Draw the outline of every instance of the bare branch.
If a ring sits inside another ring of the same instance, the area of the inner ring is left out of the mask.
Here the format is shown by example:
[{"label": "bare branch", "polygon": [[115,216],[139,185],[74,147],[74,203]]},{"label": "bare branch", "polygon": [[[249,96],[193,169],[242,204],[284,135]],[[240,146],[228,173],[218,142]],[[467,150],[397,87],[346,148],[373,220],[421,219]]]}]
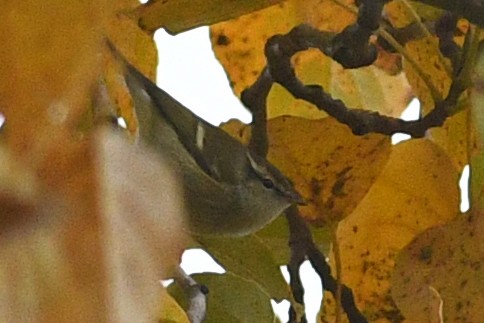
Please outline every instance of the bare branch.
[{"label": "bare branch", "polygon": [[319,31],[308,25],[301,25],[296,27],[287,34],[274,36],[266,43],[266,55],[268,62],[268,68],[274,81],[282,85],[295,97],[312,103],[339,121],[349,126],[355,135],[363,135],[371,132],[389,135],[399,132],[408,134],[414,137],[423,137],[429,128],[441,126],[450,115],[460,95],[465,89],[464,85],[456,78],[452,85],[448,95],[444,100],[436,103],[434,110],[421,119],[414,121],[404,121],[400,119],[384,116],[377,113],[364,110],[350,109],[340,100],[334,99],[319,85],[305,85],[297,79],[295,72],[291,65],[291,57],[298,52],[312,48],[318,48],[326,54],[331,47],[329,44],[332,34]]},{"label": "bare branch", "polygon": [[248,146],[250,150],[261,156],[266,156],[268,152],[267,123],[267,117],[266,100],[273,83],[273,81],[266,67],[256,82],[249,88],[242,93],[241,100],[246,107],[251,111],[253,116],[252,128],[252,135]]},{"label": "bare branch", "polygon": [[[296,208],[287,210],[286,215],[289,225],[290,234],[291,260],[288,269],[294,273],[298,273],[302,261],[307,257],[315,270],[320,277],[322,282],[323,289],[331,292],[335,298],[337,294],[338,284],[336,280],[331,274],[331,270],[325,259],[324,255],[320,252],[314,243],[311,232],[304,220],[300,217]],[[351,323],[361,323],[368,322],[358,309],[355,303],[351,289],[342,284],[341,304],[348,318]],[[300,283],[298,274],[291,276],[291,288],[295,298],[298,302],[302,301],[304,291]],[[293,282],[293,277],[297,280]]]}]

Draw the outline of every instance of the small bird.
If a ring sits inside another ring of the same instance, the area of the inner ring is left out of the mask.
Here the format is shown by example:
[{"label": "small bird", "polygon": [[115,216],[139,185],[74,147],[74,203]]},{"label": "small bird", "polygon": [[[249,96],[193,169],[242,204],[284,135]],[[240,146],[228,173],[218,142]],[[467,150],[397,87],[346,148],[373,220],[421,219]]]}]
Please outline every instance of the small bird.
[{"label": "small bird", "polygon": [[274,166],[265,159],[251,152],[241,143],[222,130],[201,119],[143,75],[122,57],[125,67],[124,76],[134,103],[139,125],[140,140],[162,154],[180,178],[184,193],[184,198],[191,232],[195,234],[235,236],[244,236],[259,230],[278,216],[291,205],[305,202],[287,178]]}]

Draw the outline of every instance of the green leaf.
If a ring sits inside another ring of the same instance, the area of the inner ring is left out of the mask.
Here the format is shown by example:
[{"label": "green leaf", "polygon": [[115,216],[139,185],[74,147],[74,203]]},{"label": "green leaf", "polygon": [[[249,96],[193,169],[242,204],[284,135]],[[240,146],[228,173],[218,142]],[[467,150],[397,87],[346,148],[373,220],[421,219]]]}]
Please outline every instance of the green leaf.
[{"label": "green leaf", "polygon": [[[256,233],[255,233],[265,244],[271,251],[273,258],[277,265],[281,266],[283,265],[287,265],[290,259],[289,233],[286,219],[282,216],[281,216],[266,227]],[[323,254],[328,255],[330,249],[331,239],[330,231],[328,227],[319,227],[309,226],[315,243],[318,248]]]},{"label": "green leaf", "polygon": [[[202,237],[197,239],[200,243],[228,272],[254,282],[271,297],[277,300],[280,300],[289,298],[289,289],[279,269],[279,265],[275,260],[272,253],[271,248],[266,241],[256,234],[245,237],[237,238],[215,237]],[[286,249],[287,241],[278,247]]]},{"label": "green leaf", "polygon": [[161,323],[189,323],[188,317],[186,313],[170,294],[165,291],[162,294],[162,308],[159,321]]},{"label": "green leaf", "polygon": [[[244,279],[231,273],[224,274],[199,274],[191,276],[198,282],[208,287],[208,303],[206,323],[235,322],[245,322],[249,323],[256,322],[274,322],[275,318],[270,302],[271,297],[266,293],[255,283],[249,280]],[[182,296],[182,292],[176,284],[172,284],[169,288],[169,292],[186,308],[186,299]]]}]

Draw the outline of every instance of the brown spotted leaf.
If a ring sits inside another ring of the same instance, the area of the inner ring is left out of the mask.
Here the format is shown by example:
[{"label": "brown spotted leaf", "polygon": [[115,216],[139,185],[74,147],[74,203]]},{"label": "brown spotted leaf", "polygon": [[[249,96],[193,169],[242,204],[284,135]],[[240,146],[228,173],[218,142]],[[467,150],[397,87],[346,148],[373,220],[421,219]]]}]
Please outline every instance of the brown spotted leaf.
[{"label": "brown spotted leaf", "polygon": [[379,175],[386,162],[390,152],[390,139],[384,136],[373,134],[362,136],[354,136],[348,128],[331,118],[312,120],[294,117],[279,117],[269,121],[268,126],[270,148],[268,158],[286,174],[295,184],[296,188],[308,202],[308,206],[301,207],[300,210],[305,218],[320,225],[337,222],[350,214],[364,197]]},{"label": "brown spotted leaf", "polygon": [[[414,95],[420,100],[422,113],[427,114],[434,108],[436,100],[443,99],[447,95],[451,82],[451,70],[450,61],[442,55],[439,49],[439,40],[434,36],[428,36],[410,41],[405,44],[405,49],[414,62],[403,59],[403,68]],[[443,127],[434,128],[429,131],[429,138],[444,148],[452,159],[456,167],[460,170],[468,161],[467,151],[468,147],[467,126],[468,126],[467,113],[462,112],[447,119]],[[395,1],[388,4],[385,8],[385,12],[394,25],[402,27],[412,23],[416,23],[415,13],[421,15],[420,19],[435,20],[441,16],[442,11],[419,3],[406,1]],[[468,107],[469,103],[464,101],[459,103],[464,111]],[[433,94],[428,83],[437,91]],[[416,69],[416,65],[420,70]]]},{"label": "brown spotted leaf", "polygon": [[[362,136],[354,136],[348,127],[339,123],[332,118],[327,118],[316,120],[287,116],[272,119],[268,121],[269,148],[268,159],[293,181],[297,190],[307,201],[308,205],[299,208],[304,218],[320,226],[337,222],[351,213],[368,191],[384,167],[391,150],[390,139],[381,135],[373,134]],[[233,121],[223,126],[225,130],[238,139],[247,142],[250,137],[250,128],[242,125],[238,122]]]},{"label": "brown spotted leaf", "polygon": [[[300,207],[303,216],[315,224],[322,225],[337,222],[351,213],[365,195],[384,167],[391,150],[389,138],[381,135],[373,134],[362,136],[354,136],[348,127],[331,118],[315,120],[287,116],[268,120],[269,148],[268,159],[293,181],[297,189],[308,202],[308,206]],[[248,140],[250,128],[239,125],[234,121],[223,128],[240,140]]]},{"label": "brown spotted leaf", "polygon": [[457,219],[446,225],[430,229],[421,234],[399,254],[392,280],[392,296],[404,315],[412,322],[425,322],[436,314],[427,302],[419,301],[428,297],[430,287],[434,289],[439,293],[442,300],[443,318],[445,322],[479,322],[484,314],[482,288],[484,284],[484,254],[482,250],[483,240],[482,235],[483,229],[482,213],[471,215],[459,215]]},{"label": "brown spotted leaf", "polygon": [[[353,290],[358,308],[366,315],[369,321],[394,322],[399,320],[401,315],[395,306],[390,295],[390,279],[394,266],[396,255],[418,234],[430,227],[447,222],[455,216],[458,210],[459,194],[457,186],[457,172],[448,156],[438,146],[427,140],[412,140],[394,146],[386,166],[369,191],[350,216],[340,222],[337,232],[337,240],[340,256],[342,282]],[[324,318],[328,323],[333,321],[335,312],[333,296],[325,292]],[[334,273],[335,260],[334,255],[331,260]]]},{"label": "brown spotted leaf", "polygon": [[483,141],[484,135],[484,121],[482,117],[482,108],[484,101],[484,53],[481,49],[478,57],[473,78],[474,85],[471,89],[470,104],[470,122],[475,140],[470,161],[470,198],[471,208],[468,213],[464,215],[460,214],[455,220],[445,225],[430,229],[418,236],[399,254],[392,280],[392,295],[396,303],[403,313],[412,321],[422,321],[432,315],[427,305],[418,301],[430,287],[438,292],[442,300],[443,322],[477,322],[481,320],[484,314],[483,309],[484,299],[481,288],[484,284],[484,252],[483,247],[484,227],[483,206],[484,178],[483,174],[484,166]]}]

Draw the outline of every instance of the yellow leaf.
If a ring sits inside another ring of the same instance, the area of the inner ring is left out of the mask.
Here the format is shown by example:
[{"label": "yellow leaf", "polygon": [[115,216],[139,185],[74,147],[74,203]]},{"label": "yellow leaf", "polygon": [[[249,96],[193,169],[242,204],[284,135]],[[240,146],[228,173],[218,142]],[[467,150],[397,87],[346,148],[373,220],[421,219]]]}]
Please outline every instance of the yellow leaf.
[{"label": "yellow leaf", "polygon": [[0,108],[7,120],[2,132],[2,146],[0,150],[0,176],[2,180],[0,187],[0,285],[0,311],[6,321],[70,322],[149,321],[156,317],[161,287],[157,280],[178,261],[184,244],[180,221],[184,218],[178,193],[171,186],[176,184],[158,156],[130,147],[127,140],[121,140],[113,134],[92,134],[94,127],[85,127],[81,131],[79,126],[92,106],[93,90],[103,74],[102,57],[106,16],[112,13],[101,2],[89,1],[74,3],[49,0],[5,3],[0,14],[0,39],[2,43],[0,74]]},{"label": "yellow leaf", "polygon": [[[442,99],[446,96],[451,84],[451,76],[447,73],[445,65],[447,62],[442,60],[438,45],[438,40],[434,37],[430,38],[426,37],[418,40],[408,42],[405,47],[408,53],[423,71],[437,91],[437,95]],[[422,111],[426,114],[434,107],[435,99],[421,76],[408,61],[404,60],[403,65],[405,73],[414,93],[419,99],[422,105]]]},{"label": "yellow leaf", "polygon": [[395,27],[400,28],[407,26],[411,23],[415,22],[415,14],[419,16],[421,20],[430,21],[434,21],[441,17],[444,11],[435,7],[424,4],[420,2],[415,1],[403,0],[396,0],[392,1],[385,5],[384,10],[385,17],[389,19]]},{"label": "yellow leaf", "polygon": [[163,291],[162,296],[162,304],[161,308],[162,308],[159,321],[161,323],[188,323],[190,322],[187,315],[183,309],[176,301],[172,296],[165,291]]},{"label": "yellow leaf", "polygon": [[[451,78],[451,74],[449,61],[443,57],[438,46],[438,40],[435,36],[429,37],[430,33],[427,29],[428,35],[427,36],[407,42],[404,47],[408,54],[413,60],[421,71],[417,71],[412,63],[404,59],[403,64],[404,70],[410,84],[415,94],[422,103],[422,109],[426,114],[434,105],[434,100],[438,98],[444,98],[447,93],[450,86]],[[442,14],[442,11],[434,8],[405,0],[393,1],[386,5],[384,10],[387,17],[396,28],[402,28],[412,23],[421,24],[421,29],[427,28],[419,20],[423,18],[422,15],[436,19]],[[433,89],[429,89],[422,77],[427,78],[427,82],[433,86]],[[431,93],[434,88],[437,93]]]},{"label": "yellow leaf", "polygon": [[331,118],[327,118],[320,120],[310,120],[293,117],[280,117],[269,121],[268,126],[270,148],[268,158],[288,176],[294,182],[297,189],[309,203],[299,209],[306,219],[321,225],[337,222],[351,213],[368,191],[384,166],[390,152],[390,142],[388,138],[382,135],[372,134],[364,136],[354,136],[347,126],[341,124]]},{"label": "yellow leaf", "polygon": [[[439,49],[439,40],[435,37],[425,37],[405,43],[405,48],[408,53],[437,92],[432,93],[422,76],[408,60],[403,60],[403,67],[414,94],[420,101],[423,114],[427,114],[435,107],[436,99],[443,99],[447,94],[452,81],[449,60],[443,57]],[[466,112],[462,112],[447,119],[443,127],[429,129],[428,137],[445,149],[457,168],[461,170],[468,161],[467,151],[468,147],[468,116]],[[403,26],[416,22],[415,14],[419,15],[419,19],[436,20],[442,15],[443,11],[432,7],[409,1],[393,1],[386,6],[385,11],[394,25]],[[465,105],[464,110],[468,107],[468,102],[460,102],[459,104]]]},{"label": "yellow leaf", "polygon": [[471,132],[473,131],[473,127],[469,121],[469,111],[470,107],[467,103],[464,110],[448,118],[442,127],[433,128],[428,133],[427,137],[443,148],[452,160],[456,168],[461,172],[464,166],[469,163],[470,140]]},{"label": "yellow leaf", "polygon": [[[386,166],[367,194],[355,209],[353,213],[340,223],[337,230],[337,241],[340,252],[342,282],[353,290],[358,308],[364,312],[369,321],[392,322],[396,321],[401,317],[390,296],[390,278],[393,270],[396,255],[418,234],[430,227],[448,222],[458,213],[459,193],[457,185],[457,172],[446,154],[437,146],[430,141],[421,139],[408,141],[394,146]],[[334,317],[334,300],[329,293],[325,293],[325,309],[324,317],[331,322]],[[335,260],[332,256],[333,273]]]},{"label": "yellow leaf", "polygon": [[[269,148],[268,159],[293,181],[297,190],[301,193],[309,205],[298,208],[304,218],[319,226],[337,222],[351,213],[371,187],[383,168],[391,151],[390,139],[384,135],[372,134],[361,136],[354,136],[348,127],[331,118],[316,120],[287,116],[272,119],[268,121]],[[230,134],[246,143],[250,137],[250,128],[233,121],[223,127]]]},{"label": "yellow leaf", "polygon": [[[333,1],[297,1],[293,0],[237,19],[212,26],[212,43],[217,57],[224,67],[228,75],[235,93],[239,96],[243,90],[253,84],[266,64],[264,49],[267,39],[276,34],[284,34],[301,23],[307,23],[325,31],[338,32],[355,20],[355,15]],[[353,70],[345,70],[340,65],[316,50],[309,50],[295,55],[293,62],[298,76],[305,84],[319,84],[335,98],[341,99],[350,107],[367,109],[380,112],[387,115],[398,116],[407,105],[409,88],[403,75],[393,77],[386,74],[374,66]],[[274,85],[268,97],[268,117],[272,118],[283,115],[292,115],[313,119],[325,117],[323,113],[307,102],[296,100],[281,86]],[[344,1],[348,4],[352,1]]]},{"label": "yellow leaf", "polygon": [[251,127],[241,122],[240,120],[236,119],[232,119],[222,124],[221,123],[220,127],[229,134],[241,142],[245,145],[248,145],[251,135]]},{"label": "yellow leaf", "polygon": [[69,139],[73,140],[77,135],[73,130],[89,106],[91,89],[99,74],[101,63],[99,54],[102,43],[103,31],[102,27],[103,7],[98,1],[87,1],[72,3],[57,0],[10,2],[4,4],[0,13],[0,40],[2,44],[0,74],[0,86],[2,93],[0,108],[6,119],[7,126],[5,132],[6,142],[14,154],[22,157],[36,172],[39,167],[49,169],[50,165],[45,165],[45,158],[49,152],[63,150],[65,145],[70,146]]},{"label": "yellow leaf", "polygon": [[[4,215],[11,214],[14,218],[16,213],[26,209],[32,209],[37,202],[40,195],[40,190],[38,180],[32,170],[27,167],[14,158],[8,148],[2,143],[0,143],[0,204],[4,210]],[[0,218],[0,222],[8,220],[5,218]],[[10,212],[6,212],[6,210],[10,210]]]},{"label": "yellow leaf", "polygon": [[158,55],[155,43],[153,39],[153,35],[145,32],[137,25],[137,21],[132,17],[127,15],[125,12],[140,3],[136,0],[124,0],[118,4],[118,9],[108,16],[105,23],[107,37],[126,58],[130,63],[136,67],[145,75],[151,79],[155,79]]},{"label": "yellow leaf", "polygon": [[472,215],[459,215],[457,219],[445,225],[430,229],[421,234],[401,252],[396,260],[395,271],[392,278],[392,295],[397,305],[408,320],[412,322],[428,322],[429,317],[435,316],[434,311],[424,300],[428,294],[428,290],[430,286],[438,292],[442,301],[444,322],[479,322],[484,315],[482,287],[484,283],[484,268],[482,264],[484,260],[484,254],[482,250],[484,226],[482,213],[477,212]]},{"label": "yellow leaf", "polygon": [[204,25],[209,25],[230,19],[283,2],[282,0],[246,0],[242,1],[234,0],[153,0],[146,4],[141,6],[133,13],[142,28],[152,33],[159,28],[164,28],[171,33],[175,34],[197,27]]}]

